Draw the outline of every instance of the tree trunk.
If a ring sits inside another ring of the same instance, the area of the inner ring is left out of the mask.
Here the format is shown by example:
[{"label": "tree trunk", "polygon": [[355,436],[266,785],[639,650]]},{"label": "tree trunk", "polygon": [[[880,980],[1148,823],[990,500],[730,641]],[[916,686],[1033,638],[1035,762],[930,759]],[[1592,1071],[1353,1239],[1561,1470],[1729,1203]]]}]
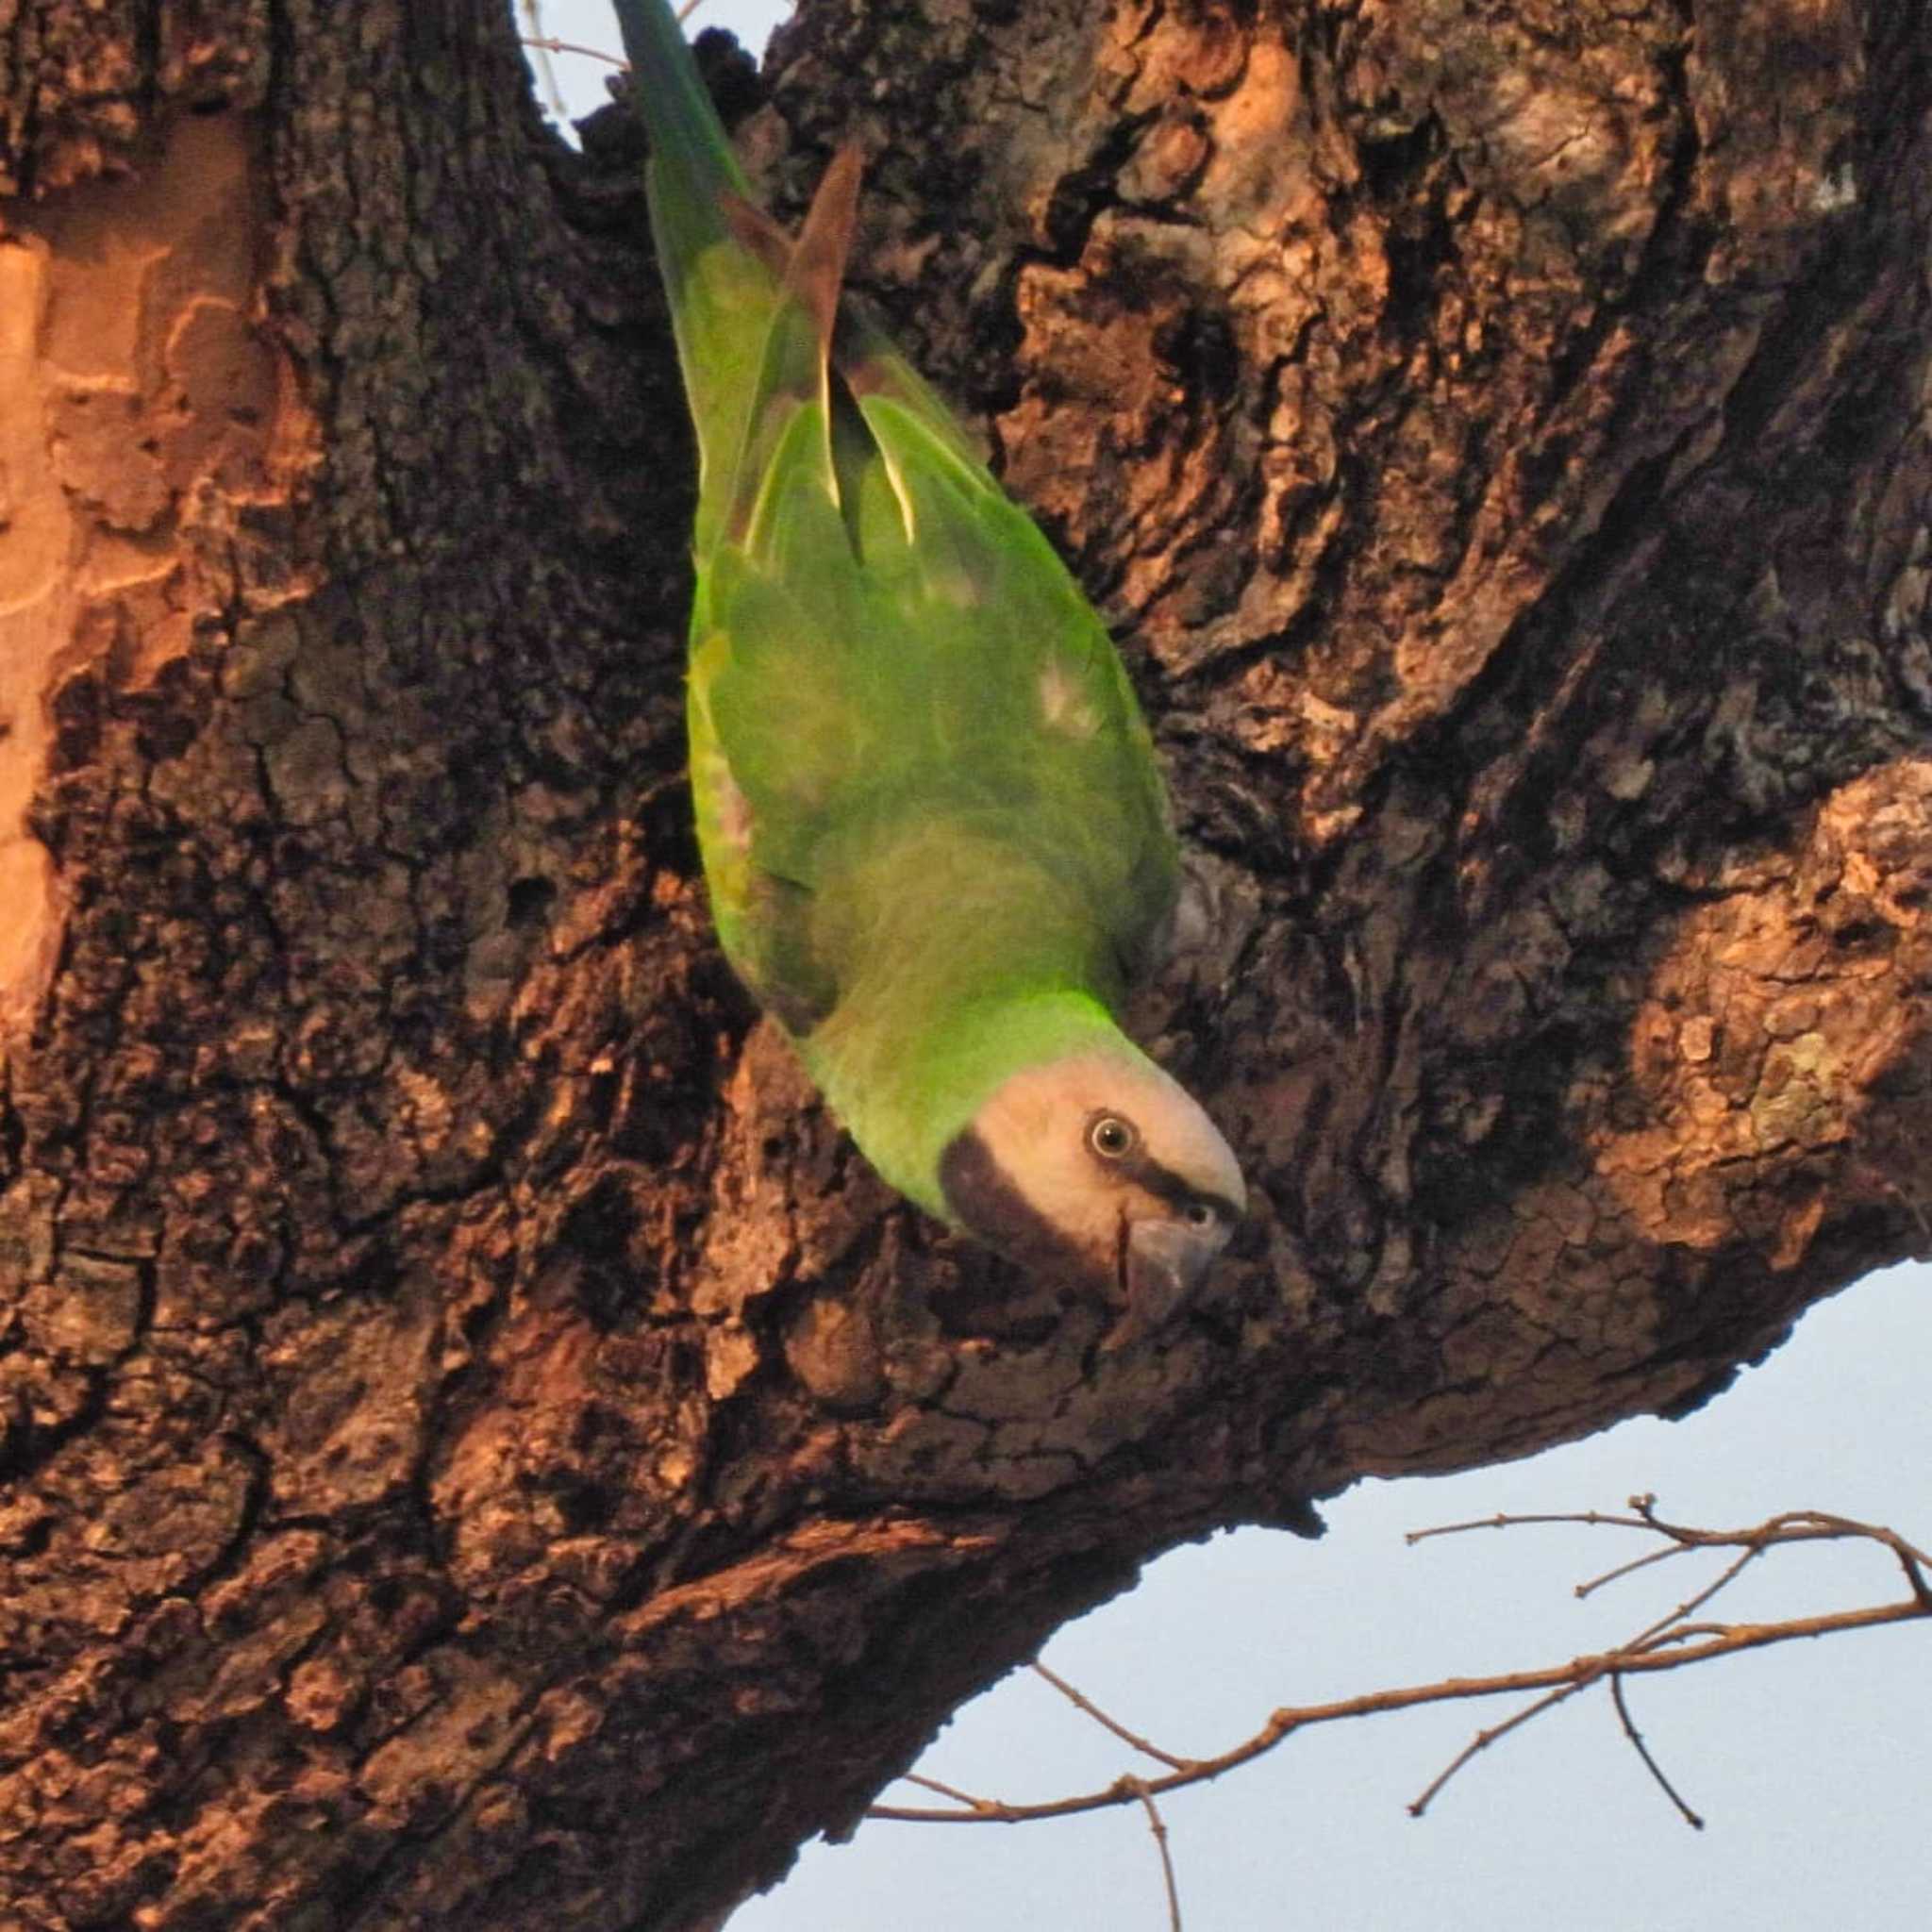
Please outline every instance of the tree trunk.
[{"label": "tree trunk", "polygon": [[32,1927],[690,1928],[782,1871],[804,1836],[846,1826],[953,1707],[1175,1541],[1240,1522],[1311,1526],[1310,1504],[1364,1474],[1459,1468],[1708,1398],[1818,1297],[1927,1241],[1920,1151],[1932,1134],[1932,715],[1925,406],[1932,30],[1921,8],[1843,0],[1191,0],[813,10],[782,40],[746,147],[791,213],[841,135],[873,154],[860,277],[922,365],[985,422],[1002,465],[1115,620],[1168,759],[1191,866],[1185,950],[1137,1015],[1141,1035],[1208,1099],[1249,1166],[1255,1208],[1208,1305],[1138,1347],[1098,1351],[1109,1315],[1023,1280],[891,1201],[725,973],[707,923],[681,775],[680,671],[691,459],[625,118],[602,116],[579,158],[539,125],[506,8],[431,0],[0,0],[0,1925]]}]

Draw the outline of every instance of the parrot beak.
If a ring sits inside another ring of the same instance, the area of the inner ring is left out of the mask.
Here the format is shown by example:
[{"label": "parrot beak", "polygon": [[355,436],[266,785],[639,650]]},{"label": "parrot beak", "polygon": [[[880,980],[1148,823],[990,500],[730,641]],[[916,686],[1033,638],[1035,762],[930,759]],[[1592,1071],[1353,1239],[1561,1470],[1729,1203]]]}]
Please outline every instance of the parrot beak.
[{"label": "parrot beak", "polygon": [[1133,1221],[1125,1233],[1123,1277],[1128,1310],[1106,1344],[1110,1349],[1161,1327],[1191,1300],[1230,1237],[1231,1225],[1219,1218],[1204,1226],[1162,1217]]}]

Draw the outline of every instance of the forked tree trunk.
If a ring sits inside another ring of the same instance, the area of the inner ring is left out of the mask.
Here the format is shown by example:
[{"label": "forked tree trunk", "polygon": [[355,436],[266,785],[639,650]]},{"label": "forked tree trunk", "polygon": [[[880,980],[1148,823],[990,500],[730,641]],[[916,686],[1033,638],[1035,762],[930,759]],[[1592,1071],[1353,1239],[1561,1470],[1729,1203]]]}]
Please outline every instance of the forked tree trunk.
[{"label": "forked tree trunk", "polygon": [[985,421],[1004,466],[1116,620],[1169,760],[1195,876],[1186,950],[1138,1018],[1225,1123],[1256,1182],[1254,1211],[1208,1304],[1140,1347],[1096,1350],[1109,1317],[968,1252],[888,1197],[728,979],[707,926],[679,770],[689,455],[624,123],[572,158],[540,128],[504,4],[0,0],[0,1924],[16,1927],[684,1928],[775,1874],[808,1832],[845,1824],[952,1706],[1174,1541],[1230,1523],[1292,1524],[1357,1474],[1463,1467],[1708,1397],[1815,1298],[1925,1242],[1932,905],[1926,298],[1932,37],[1920,6],[1850,0],[1197,0],[817,8],[779,45],[774,95],[746,129],[778,208],[794,209],[838,136],[872,153],[862,276],[924,366]]}]

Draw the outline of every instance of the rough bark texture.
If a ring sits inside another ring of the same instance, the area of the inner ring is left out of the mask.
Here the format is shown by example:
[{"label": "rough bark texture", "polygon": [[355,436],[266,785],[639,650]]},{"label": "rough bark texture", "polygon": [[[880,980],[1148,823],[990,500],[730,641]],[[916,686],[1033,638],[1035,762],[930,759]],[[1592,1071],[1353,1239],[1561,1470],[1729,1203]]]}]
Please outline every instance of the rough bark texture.
[{"label": "rough bark texture", "polygon": [[1235,1522],[1291,1524],[1357,1474],[1469,1465],[1709,1396],[1815,1298],[1922,1243],[1932,1091],[1932,775],[1926,402],[1932,26],[1890,0],[1203,0],[814,10],[783,40],[746,140],[784,208],[850,131],[874,152],[862,275],[927,369],[985,419],[1001,460],[1118,621],[1171,765],[1194,873],[1187,950],[1141,1014],[1144,1035],[1208,1097],[1251,1167],[1257,1206],[1209,1303],[1141,1348],[1096,1353],[1108,1318],[941,1239],[868,1174],[720,965],[695,878],[677,728],[688,453],[624,123],[567,157],[537,125],[506,8],[437,0],[0,0],[0,1925],[34,1927],[687,1927],[782,1870],[804,1835],[846,1824],[953,1705],[1174,1541]]}]

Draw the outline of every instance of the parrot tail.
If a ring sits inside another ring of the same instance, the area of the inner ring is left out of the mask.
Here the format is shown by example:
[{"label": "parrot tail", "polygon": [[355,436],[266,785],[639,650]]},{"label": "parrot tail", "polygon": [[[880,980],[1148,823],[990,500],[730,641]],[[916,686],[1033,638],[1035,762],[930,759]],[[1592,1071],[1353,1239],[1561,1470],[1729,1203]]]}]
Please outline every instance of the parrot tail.
[{"label": "parrot tail", "polygon": [[725,231],[721,204],[724,194],[747,195],[747,186],[669,0],[613,0],[633,80],[633,92],[650,134],[655,166],[676,178],[672,199],[696,212],[708,211],[710,231],[704,239],[715,241]]},{"label": "parrot tail", "polygon": [[858,197],[863,162],[857,145],[848,143],[841,147],[822,177],[796,242],[791,247],[784,272],[785,293],[801,304],[813,322],[823,362],[829,362],[845,268],[857,218]]},{"label": "parrot tail", "polygon": [[856,541],[857,470],[872,458],[871,438],[834,364],[834,339],[840,325],[841,288],[855,226],[862,161],[858,148],[842,146],[825,171],[795,242],[754,206],[730,194],[723,208],[741,248],[758,257],[777,277],[762,359],[726,499],[721,529],[730,542],[749,541],[762,508],[770,507],[770,469],[799,410],[817,406],[822,475],[846,518],[848,534]]},{"label": "parrot tail", "polygon": [[701,563],[723,542],[745,542],[768,500],[771,468],[800,405],[818,404],[824,441],[818,458],[857,553],[863,478],[876,463],[897,476],[864,411],[872,398],[897,405],[962,467],[974,488],[986,485],[979,454],[945,406],[875,326],[841,303],[842,281],[855,227],[862,162],[855,145],[842,147],[825,172],[796,241],[756,205],[668,0],[613,0],[632,71],[632,94],[651,138],[647,187],[652,225],[699,448],[700,498],[692,546]]}]

